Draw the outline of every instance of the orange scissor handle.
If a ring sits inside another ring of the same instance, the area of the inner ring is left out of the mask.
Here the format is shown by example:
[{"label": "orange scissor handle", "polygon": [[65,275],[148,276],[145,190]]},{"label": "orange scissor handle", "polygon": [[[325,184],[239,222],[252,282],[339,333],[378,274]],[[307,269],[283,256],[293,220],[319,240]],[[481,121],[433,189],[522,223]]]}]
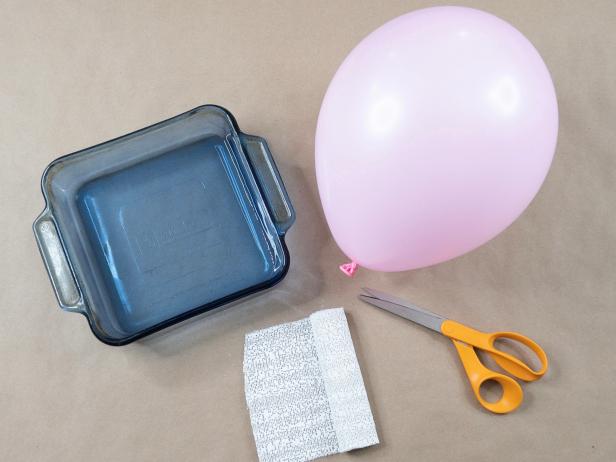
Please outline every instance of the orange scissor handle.
[{"label": "orange scissor handle", "polygon": [[[492,412],[502,414],[508,413],[514,411],[520,405],[523,400],[523,392],[521,387],[516,381],[509,377],[491,370],[487,368],[482,364],[472,346],[457,340],[453,339],[452,340],[457,350],[476,398],[483,407]],[[490,380],[498,382],[502,388],[502,396],[498,401],[494,402],[486,401],[481,395],[480,388],[483,383]]]},{"label": "orange scissor handle", "polygon": [[[499,366],[509,373],[518,378],[525,381],[533,381],[542,377],[548,369],[548,361],[547,356],[539,345],[527,337],[518,333],[510,332],[502,332],[486,333],[478,331],[462,324],[451,320],[445,320],[441,327],[442,333],[454,340],[458,340],[479,349],[486,351],[496,362]],[[541,366],[539,370],[535,370],[514,356],[499,350],[494,347],[494,342],[500,338],[505,338],[514,340],[524,345],[533,351],[539,359]]]}]

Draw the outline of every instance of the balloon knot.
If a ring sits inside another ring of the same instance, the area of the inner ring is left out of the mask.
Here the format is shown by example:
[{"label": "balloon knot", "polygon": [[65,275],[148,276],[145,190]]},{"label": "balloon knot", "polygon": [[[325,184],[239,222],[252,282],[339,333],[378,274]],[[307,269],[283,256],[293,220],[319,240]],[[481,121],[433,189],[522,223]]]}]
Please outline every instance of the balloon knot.
[{"label": "balloon knot", "polygon": [[353,277],[354,274],[358,268],[358,264],[356,262],[352,261],[352,262],[341,265],[339,267],[342,272],[349,277]]}]

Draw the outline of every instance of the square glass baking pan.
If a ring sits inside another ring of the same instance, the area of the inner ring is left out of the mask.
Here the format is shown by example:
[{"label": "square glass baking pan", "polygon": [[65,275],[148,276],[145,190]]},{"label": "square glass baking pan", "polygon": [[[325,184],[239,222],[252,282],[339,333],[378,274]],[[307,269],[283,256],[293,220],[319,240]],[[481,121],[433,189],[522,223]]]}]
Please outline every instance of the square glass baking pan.
[{"label": "square glass baking pan", "polygon": [[175,323],[272,286],[284,278],[289,266],[289,255],[283,238],[296,216],[265,139],[241,133],[231,113],[218,106],[206,105],[122,137],[57,159],[46,168],[42,177],[42,190],[47,206],[33,224],[35,236],[61,309],[85,315],[94,334],[103,342],[114,345],[125,344]]}]

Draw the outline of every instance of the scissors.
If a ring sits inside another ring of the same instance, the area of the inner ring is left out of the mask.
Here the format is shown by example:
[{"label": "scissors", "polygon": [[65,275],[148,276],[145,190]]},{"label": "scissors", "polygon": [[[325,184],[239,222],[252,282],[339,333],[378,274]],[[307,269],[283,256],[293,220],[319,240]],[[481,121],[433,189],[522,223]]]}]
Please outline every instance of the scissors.
[{"label": "scissors", "polygon": [[[385,293],[367,288],[362,288],[364,294],[358,295],[361,300],[440,333],[451,339],[456,348],[469,380],[470,384],[475,395],[480,404],[489,411],[500,414],[512,412],[520,405],[523,399],[523,392],[519,383],[508,376],[487,368],[480,360],[475,349],[484,350],[505,371],[517,378],[529,382],[537,380],[544,375],[548,367],[548,360],[546,354],[540,346],[526,336],[512,332],[499,332],[485,333],[416,306],[410,303]],[[518,358],[494,348],[494,342],[502,338],[516,341],[524,345],[534,352],[542,365],[539,370],[534,370]],[[486,401],[480,394],[480,386],[487,381],[496,381],[502,388],[502,396],[497,402]]]}]

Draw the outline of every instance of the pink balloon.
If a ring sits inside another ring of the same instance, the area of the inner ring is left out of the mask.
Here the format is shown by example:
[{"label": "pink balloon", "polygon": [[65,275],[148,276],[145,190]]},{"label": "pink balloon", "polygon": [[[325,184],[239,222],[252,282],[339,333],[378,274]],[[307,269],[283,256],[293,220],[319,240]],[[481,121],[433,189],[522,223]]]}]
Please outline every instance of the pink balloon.
[{"label": "pink balloon", "polygon": [[519,216],[537,193],[548,171],[556,145],[558,126],[558,111],[555,90],[546,65],[532,44],[514,27],[493,15],[474,9],[459,7],[436,7],[415,11],[392,20],[369,35],[349,54],[336,73],[326,93],[319,116],[316,137],[316,167],[319,190],[326,217],[336,242],[353,261],[367,268],[384,271],[400,271],[431,265],[456,257],[481,245],[501,232]]}]

